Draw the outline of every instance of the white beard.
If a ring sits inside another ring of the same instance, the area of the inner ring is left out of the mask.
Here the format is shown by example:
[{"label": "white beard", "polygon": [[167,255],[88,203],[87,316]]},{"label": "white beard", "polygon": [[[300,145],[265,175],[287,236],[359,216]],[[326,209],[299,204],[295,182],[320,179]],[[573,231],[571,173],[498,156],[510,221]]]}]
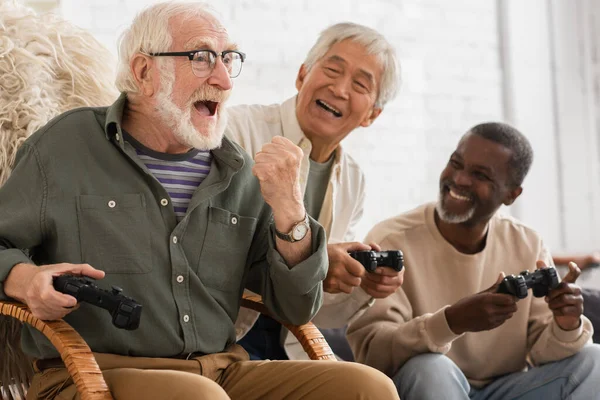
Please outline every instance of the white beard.
[{"label": "white beard", "polygon": [[441,191],[436,206],[436,210],[440,219],[447,223],[454,224],[458,224],[466,222],[470,220],[473,216],[477,207],[474,205],[465,212],[461,214],[453,214],[447,211],[444,207],[443,202],[444,195]]},{"label": "white beard", "polygon": [[221,145],[228,119],[228,114],[223,100],[219,106],[216,125],[208,128],[209,132],[201,132],[196,129],[192,123],[191,114],[195,102],[191,101],[185,106],[185,111],[179,108],[173,101],[171,97],[173,85],[175,80],[173,68],[173,63],[165,65],[162,69],[160,90],[157,94],[157,110],[161,121],[169,127],[182,144],[204,151],[219,148]]}]

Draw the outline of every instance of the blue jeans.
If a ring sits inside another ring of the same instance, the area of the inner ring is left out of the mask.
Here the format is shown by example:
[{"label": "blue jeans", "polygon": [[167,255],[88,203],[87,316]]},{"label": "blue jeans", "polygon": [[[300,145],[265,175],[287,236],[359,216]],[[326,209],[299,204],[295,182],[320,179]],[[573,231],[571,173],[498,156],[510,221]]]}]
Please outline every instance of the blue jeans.
[{"label": "blue jeans", "polygon": [[251,360],[287,360],[288,356],[281,344],[281,335],[282,325],[275,320],[263,314],[261,314],[256,322],[248,333],[241,339],[237,342],[248,352]]},{"label": "blue jeans", "polygon": [[494,400],[552,400],[556,399],[585,400],[600,399],[600,345],[590,344],[571,357],[555,362],[532,368],[525,372],[517,372],[500,377],[481,389],[471,388],[465,376],[452,360],[442,354],[427,353],[412,358],[404,364],[392,379],[397,387],[401,400],[453,399]]}]

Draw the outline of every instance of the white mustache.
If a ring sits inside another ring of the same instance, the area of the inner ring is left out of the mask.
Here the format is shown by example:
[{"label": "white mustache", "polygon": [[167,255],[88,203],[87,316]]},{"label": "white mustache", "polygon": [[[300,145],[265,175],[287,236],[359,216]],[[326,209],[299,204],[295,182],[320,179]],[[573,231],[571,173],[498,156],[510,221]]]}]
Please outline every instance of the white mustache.
[{"label": "white mustache", "polygon": [[201,88],[194,93],[191,98],[190,103],[193,104],[200,101],[209,101],[219,103],[223,103],[227,101],[230,95],[231,91],[224,91],[216,88],[212,86],[208,86]]}]

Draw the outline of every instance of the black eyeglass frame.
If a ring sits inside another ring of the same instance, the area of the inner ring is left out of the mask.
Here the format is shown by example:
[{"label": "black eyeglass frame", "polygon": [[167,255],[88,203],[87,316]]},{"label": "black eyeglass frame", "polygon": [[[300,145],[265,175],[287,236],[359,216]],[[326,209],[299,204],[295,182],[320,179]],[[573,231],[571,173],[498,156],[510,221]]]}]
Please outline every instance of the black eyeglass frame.
[{"label": "black eyeglass frame", "polygon": [[[203,51],[211,53],[214,56],[215,60],[221,55],[222,60],[224,56],[231,53],[239,54],[242,62],[242,67],[246,58],[246,54],[237,50],[226,50],[220,53],[218,53],[210,49],[198,49],[198,50],[179,52],[168,52],[148,53],[149,56],[186,56],[191,61],[193,61],[195,55],[199,52]],[[240,68],[240,72],[235,76],[231,76],[231,78],[237,77],[241,71],[242,68]]]}]

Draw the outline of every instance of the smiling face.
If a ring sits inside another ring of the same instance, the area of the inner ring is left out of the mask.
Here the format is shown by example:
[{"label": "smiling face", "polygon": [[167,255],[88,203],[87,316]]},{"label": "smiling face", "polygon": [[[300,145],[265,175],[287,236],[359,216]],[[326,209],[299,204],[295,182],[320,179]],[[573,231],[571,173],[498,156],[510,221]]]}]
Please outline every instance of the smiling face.
[{"label": "smiling face", "polygon": [[375,107],[382,70],[376,55],[368,54],[364,46],[351,40],[344,40],[333,45],[325,55],[308,70],[303,64],[297,78],[296,85],[298,92],[296,107],[296,113],[300,126],[307,137],[313,141],[316,136],[322,141],[338,143],[353,130],[360,126],[369,126],[381,112],[380,108]]},{"label": "smiling face", "polygon": [[[232,88],[232,81],[220,57],[212,73],[206,77],[200,78],[194,75],[190,60],[185,57],[174,57],[165,61],[159,69],[160,88],[156,97],[155,108],[158,112],[162,121],[174,132],[176,138],[181,144],[203,150],[215,148],[220,145],[226,124],[227,117],[224,105]],[[171,18],[170,25],[173,41],[170,51],[185,51],[203,49],[211,49],[218,53],[236,47],[230,43],[227,32],[214,17],[207,15],[200,18],[183,20],[181,16]]]},{"label": "smiling face", "polygon": [[502,204],[511,205],[523,190],[510,184],[509,162],[513,153],[502,145],[473,134],[467,134],[461,140],[440,177],[440,192],[436,210],[441,220],[448,223],[459,224],[473,224],[489,220]]}]

